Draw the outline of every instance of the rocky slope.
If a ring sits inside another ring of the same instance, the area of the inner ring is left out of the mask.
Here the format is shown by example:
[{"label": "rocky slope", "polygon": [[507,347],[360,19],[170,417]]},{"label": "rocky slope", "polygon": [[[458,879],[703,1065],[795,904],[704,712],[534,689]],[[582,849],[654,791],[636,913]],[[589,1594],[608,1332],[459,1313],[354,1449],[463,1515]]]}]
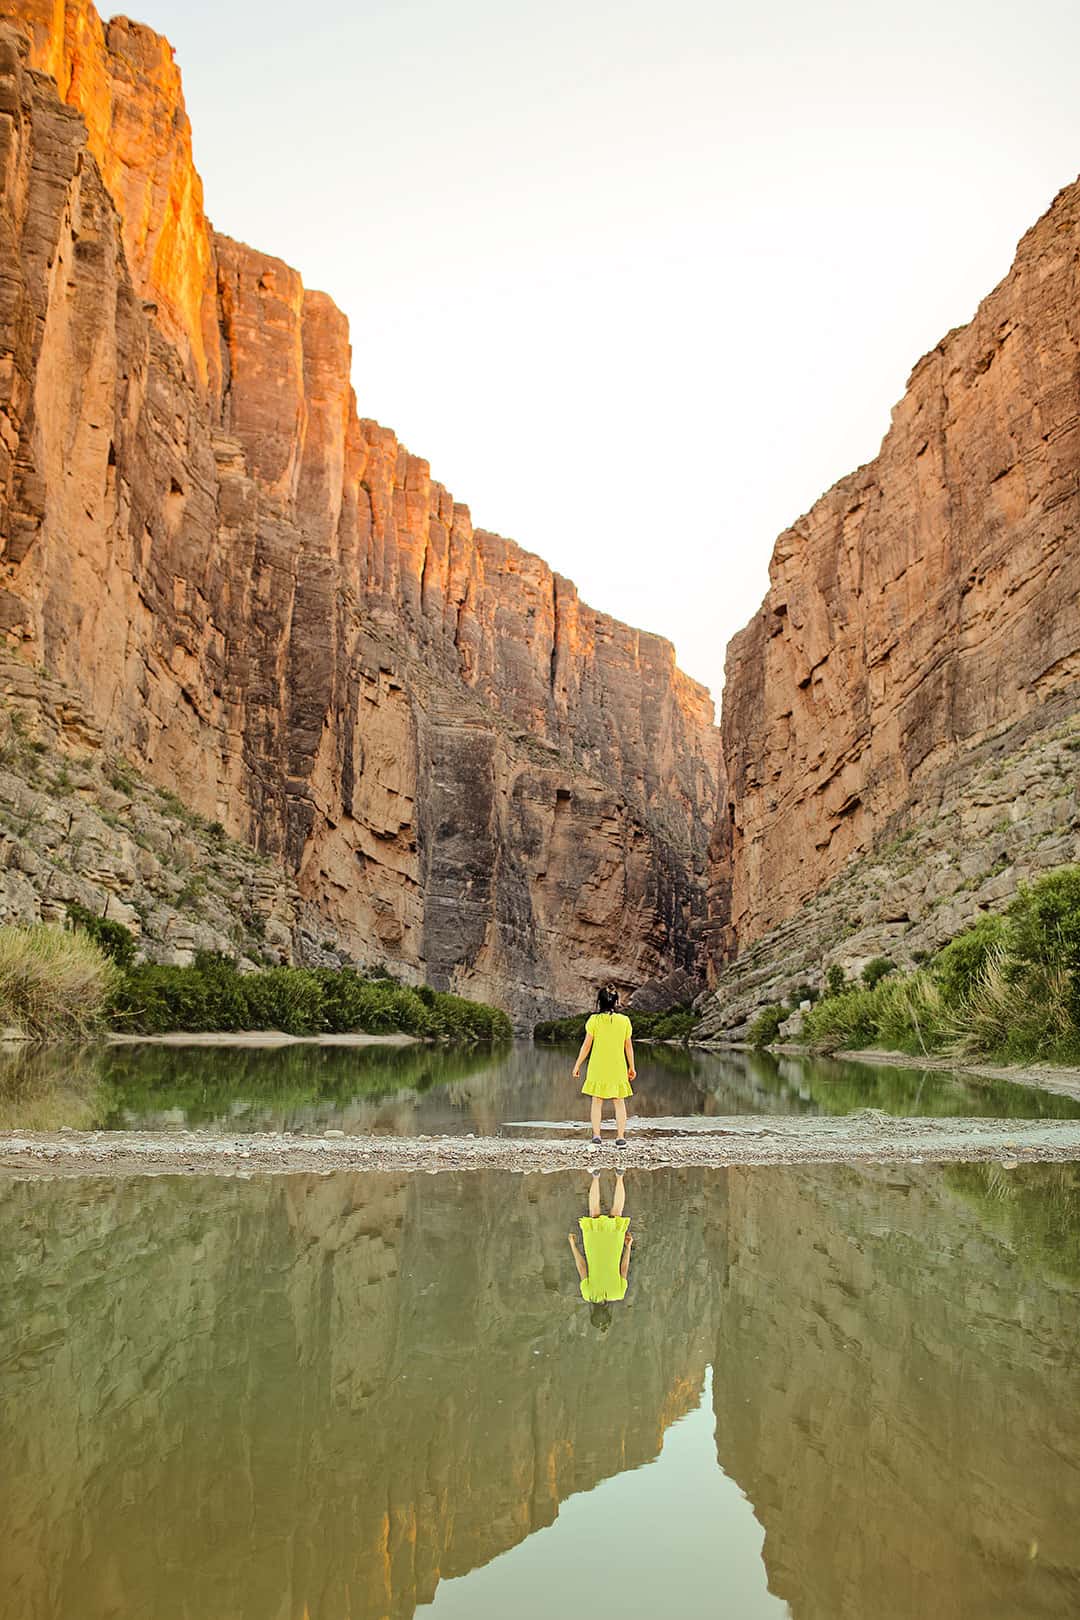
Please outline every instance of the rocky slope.
[{"label": "rocky slope", "polygon": [[400,972],[504,1003],[521,1018],[582,1002],[599,976],[631,985],[699,969],[709,838],[717,803],[718,745],[708,693],[677,671],[671,645],[594,612],[536,556],[472,526],[469,514],[388,431],[356,414],[346,319],[284,263],[214,233],[206,221],[172,49],[156,34],[120,18],[104,26],[88,0],[0,0],[0,122],[4,191],[0,311],[0,628],[25,657],[78,688],[105,740],[202,814],[282,863],[348,950],[387,957]]},{"label": "rocky slope", "polygon": [[[1065,190],[1020,244],[1010,275],[985,299],[969,326],[951,333],[916,366],[876,460],[836,485],[776,543],[765,603],[729,648],[722,728],[729,787],[714,845],[713,936],[728,952],[755,946],[766,970],[783,978],[787,948],[839,943],[844,928],[870,931],[849,955],[874,954],[870,934],[895,935],[949,898],[979,887],[978,904],[1005,899],[1023,872],[1080,856],[1075,797],[1047,812],[1040,783],[1060,770],[1054,732],[1080,709],[1080,555],[1075,542],[1080,508],[1080,190],[1080,183]],[[899,837],[918,840],[924,857],[898,887],[887,852]],[[849,885],[859,861],[858,905],[838,931],[833,885]],[[730,973],[721,974],[711,1025],[737,1022]],[[1025,856],[1049,837],[1054,858]],[[1075,756],[1065,760],[1063,791],[1075,780]],[[965,923],[972,905],[960,899],[952,920]],[[906,946],[934,943],[933,924]],[[996,886],[979,888],[994,865]],[[995,766],[1008,780],[990,787]]]},{"label": "rocky slope", "polygon": [[[245,966],[276,962],[337,966],[343,958],[317,909],[299,895],[296,885],[280,867],[244,844],[230,840],[219,823],[207,822],[169,790],[155,788],[119,756],[106,750],[101,732],[76,692],[0,651],[0,923],[24,925],[40,921],[64,925],[72,902],[127,927],[135,935],[141,954],[153,960],[189,963],[198,949],[235,954]],[[384,965],[376,952],[359,964],[373,970]]]}]

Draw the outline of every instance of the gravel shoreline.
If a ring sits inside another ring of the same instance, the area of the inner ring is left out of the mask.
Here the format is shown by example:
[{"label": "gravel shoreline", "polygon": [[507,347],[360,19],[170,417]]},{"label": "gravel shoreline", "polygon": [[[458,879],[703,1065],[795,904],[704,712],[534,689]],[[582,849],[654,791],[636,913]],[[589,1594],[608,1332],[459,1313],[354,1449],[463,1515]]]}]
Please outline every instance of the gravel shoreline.
[{"label": "gravel shoreline", "polygon": [[994,1160],[1011,1168],[1022,1162],[1080,1162],[1080,1121],[1010,1121],[969,1119],[896,1119],[871,1109],[831,1120],[743,1116],[703,1129],[698,1123],[683,1136],[674,1128],[649,1136],[647,1121],[637,1126],[625,1151],[609,1143],[592,1152],[584,1136],[569,1139],[453,1136],[405,1138],[366,1136],[211,1135],[203,1132],[0,1132],[0,1176],[20,1178],[152,1175],[250,1175],[370,1171],[406,1173],[497,1169],[528,1173],[545,1173],[619,1164],[634,1169],[752,1165],[856,1164],[878,1162],[949,1163]]}]

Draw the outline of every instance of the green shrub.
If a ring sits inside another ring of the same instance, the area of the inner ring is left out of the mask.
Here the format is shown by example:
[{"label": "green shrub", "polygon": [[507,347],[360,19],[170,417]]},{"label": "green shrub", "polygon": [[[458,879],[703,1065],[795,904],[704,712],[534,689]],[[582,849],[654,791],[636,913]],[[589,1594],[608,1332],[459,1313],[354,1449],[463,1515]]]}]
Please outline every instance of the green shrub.
[{"label": "green shrub", "polygon": [[507,1039],[513,1034],[509,1018],[500,1009],[426,989],[421,992],[386,979],[364,980],[352,969],[308,969],[277,967],[240,975],[232,958],[202,951],[190,967],[138,964],[122,977],[113,994],[109,1011],[116,1027],[138,1033],[277,1030],[298,1036],[325,1032],[404,1033],[472,1042]]},{"label": "green shrub", "polygon": [[259,1030],[278,1030],[295,1035],[307,1035],[321,1032],[323,1028],[323,993],[318,978],[312,971],[296,968],[279,967],[240,976],[246,1003],[248,1028]]},{"label": "green shrub", "polygon": [[34,1039],[60,1039],[85,1036],[102,1022],[120,971],[91,937],[80,929],[69,930],[43,925],[28,927],[0,927],[0,1025],[15,1026]]},{"label": "green shrub", "polygon": [[983,916],[969,929],[957,936],[939,951],[933,962],[933,973],[939,984],[946,1003],[951,1007],[959,1007],[982,975],[990,954],[1001,949],[1005,939],[1008,924],[1001,914]]},{"label": "green shrub", "polygon": [[838,964],[832,964],[826,972],[826,994],[831,997],[839,996],[846,990],[846,980],[842,967]]},{"label": "green shrub", "polygon": [[781,1003],[772,1003],[761,1010],[752,1022],[749,1032],[749,1038],[753,1047],[762,1048],[774,1043],[778,1036],[780,1024],[788,1017],[788,1009]]},{"label": "green shrub", "polygon": [[1071,866],[1045,875],[1032,886],[1023,886],[1008,910],[1008,948],[1011,959],[1018,968],[1032,967],[1060,970],[1068,976],[1067,996],[1071,1007],[1071,1015],[1080,1029],[1080,866]]},{"label": "green shrub", "polygon": [[874,1002],[866,1013],[876,1021],[876,1032],[872,1038],[876,1043],[895,1050],[926,1054],[941,1047],[947,1038],[950,1026],[942,991],[933,976],[923,970],[907,975],[890,974],[879,982],[874,992]]},{"label": "green shrub", "polygon": [[98,915],[75,901],[67,905],[67,914],[72,927],[80,929],[96,943],[103,953],[124,970],[134,963],[137,942],[130,930],[121,923]]},{"label": "green shrub", "polygon": [[809,1043],[827,1050],[874,1044],[915,1054],[942,1051],[1014,1061],[1038,1059],[1072,1062],[1080,1061],[1080,867],[1068,867],[1049,874],[1021,890],[1003,915],[985,916],[941,949],[926,965],[909,974],[887,973],[871,988],[830,993],[807,1014],[805,1029]]},{"label": "green shrub", "polygon": [[863,985],[868,989],[873,989],[881,980],[894,972],[897,964],[891,959],[886,957],[875,957],[866,963],[862,969],[861,978]]},{"label": "green shrub", "polygon": [[[634,1038],[644,1040],[668,1040],[685,1041],[699,1021],[699,1015],[691,1005],[682,1004],[656,1012],[628,1011],[632,1024]],[[533,1039],[539,1044],[582,1043],[589,1014],[581,1013],[561,1018],[541,1021],[534,1026]]]}]

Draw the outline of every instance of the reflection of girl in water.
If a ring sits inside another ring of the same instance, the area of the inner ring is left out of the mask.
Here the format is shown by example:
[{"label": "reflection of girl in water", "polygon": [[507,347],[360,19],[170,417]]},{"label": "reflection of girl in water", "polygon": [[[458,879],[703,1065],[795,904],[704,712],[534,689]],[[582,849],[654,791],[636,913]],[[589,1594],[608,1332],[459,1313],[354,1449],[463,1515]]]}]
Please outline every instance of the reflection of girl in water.
[{"label": "reflection of girl in water", "polygon": [[629,1267],[633,1238],[629,1231],[629,1219],[624,1216],[625,1190],[622,1173],[617,1171],[610,1215],[601,1214],[599,1169],[591,1172],[587,1215],[579,1220],[584,1246],[584,1256],[579,1249],[575,1233],[569,1233],[569,1240],[579,1277],[582,1298],[594,1306],[594,1316],[601,1317],[597,1325],[607,1328],[610,1317],[609,1303],[623,1300],[627,1291]]},{"label": "reflection of girl in water", "polygon": [[573,1079],[578,1079],[583,1061],[589,1059],[587,1077],[581,1091],[591,1097],[592,1146],[601,1146],[600,1134],[604,1099],[612,1099],[617,1129],[616,1148],[626,1148],[626,1098],[632,1095],[631,1081],[636,1078],[630,1019],[617,1011],[619,993],[609,987],[598,992],[597,1011],[587,1020],[585,1037],[573,1070]]}]

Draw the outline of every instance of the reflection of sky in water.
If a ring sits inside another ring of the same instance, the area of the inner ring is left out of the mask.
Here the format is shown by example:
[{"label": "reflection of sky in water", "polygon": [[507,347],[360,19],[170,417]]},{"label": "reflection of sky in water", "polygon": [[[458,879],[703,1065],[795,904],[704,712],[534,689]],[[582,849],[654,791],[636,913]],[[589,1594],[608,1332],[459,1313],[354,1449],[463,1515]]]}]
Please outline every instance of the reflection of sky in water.
[{"label": "reflection of sky in water", "polygon": [[[73,1127],[317,1132],[331,1127],[354,1134],[495,1133],[510,1121],[585,1119],[579,1083],[571,1078],[574,1050],[520,1044],[496,1050],[417,1046],[348,1049],[300,1045],[276,1049],[138,1046],[0,1056],[0,1129]],[[746,1053],[720,1054],[638,1043],[638,1082],[630,1111],[641,1117],[750,1114],[843,1114],[869,1106],[897,1116],[1080,1117],[1080,1102],[1011,1083],[956,1078],[944,1072]]]},{"label": "reflection of sky in water", "polygon": [[668,1428],[660,1455],[652,1465],[621,1473],[563,1504],[556,1522],[480,1569],[440,1585],[433,1605],[419,1612],[433,1620],[485,1620],[514,1615],[515,1620],[549,1620],[581,1610],[594,1617],[618,1616],[620,1620],[658,1620],[671,1613],[683,1620],[712,1620],[727,1614],[734,1620],[781,1620],[792,1611],[769,1591],[761,1552],[764,1534],[745,1495],[717,1466],[711,1367],[699,1407]]}]

